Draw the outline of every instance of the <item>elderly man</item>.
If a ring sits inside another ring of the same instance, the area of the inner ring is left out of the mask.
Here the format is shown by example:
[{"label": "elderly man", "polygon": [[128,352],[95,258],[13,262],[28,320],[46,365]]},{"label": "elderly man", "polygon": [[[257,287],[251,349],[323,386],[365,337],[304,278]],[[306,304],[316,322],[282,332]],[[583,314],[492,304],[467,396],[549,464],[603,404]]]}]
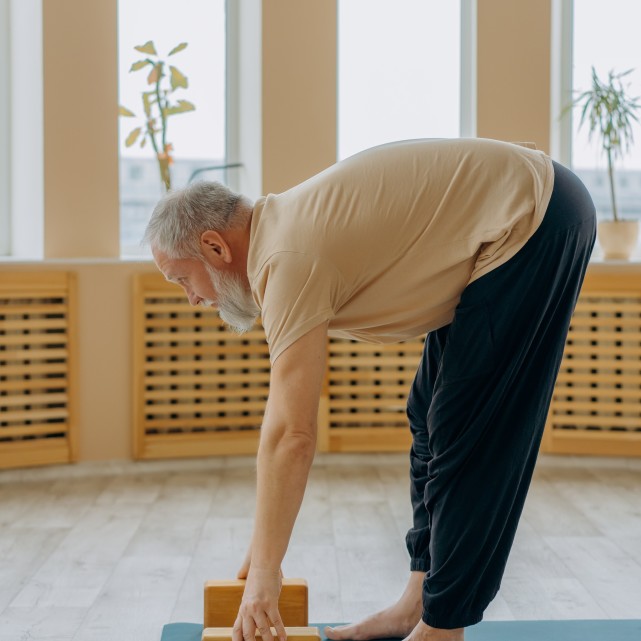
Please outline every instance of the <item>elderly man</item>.
[{"label": "elderly man", "polygon": [[257,460],[257,505],[252,543],[239,576],[248,579],[234,631],[234,641],[253,641],[257,629],[266,641],[272,640],[270,622],[282,641],[286,636],[278,609],[280,568],[300,506],[315,451],[318,403],[325,369],[327,335],[381,343],[399,341],[428,333],[423,353],[406,408],[412,435],[410,471],[413,526],[405,536],[410,558],[408,585],[397,603],[359,623],[325,630],[331,640],[406,637],[411,641],[464,638],[464,627],[477,623],[498,589],[530,482],[572,314],[595,239],[595,211],[589,195],[576,176],[540,151],[493,140],[437,140],[404,141],[371,149],[344,160],[286,192],[252,202],[217,183],[201,182],[167,195],[155,208],[146,233],[157,265],[167,279],[182,285],[192,305],[216,306],[224,322],[240,331],[249,330],[260,313],[265,328],[271,359],[270,389]]}]

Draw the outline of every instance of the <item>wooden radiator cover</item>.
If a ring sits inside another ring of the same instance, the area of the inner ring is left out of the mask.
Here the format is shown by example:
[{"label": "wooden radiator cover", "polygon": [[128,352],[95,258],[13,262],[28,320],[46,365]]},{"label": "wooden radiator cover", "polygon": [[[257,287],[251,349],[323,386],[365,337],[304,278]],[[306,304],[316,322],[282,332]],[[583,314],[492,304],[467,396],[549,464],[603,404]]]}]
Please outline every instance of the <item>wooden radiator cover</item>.
[{"label": "wooden radiator cover", "polygon": [[573,318],[550,410],[542,449],[547,452],[606,455],[641,456],[641,279],[633,274],[588,274]]},{"label": "wooden radiator cover", "polygon": [[[136,457],[149,458],[222,454],[249,454],[255,452],[269,385],[269,356],[262,328],[239,337],[228,331],[213,312],[190,307],[181,289],[154,274],[136,276],[135,309],[134,364],[136,381],[135,408]],[[575,314],[546,427],[542,448],[544,452],[641,456],[641,280],[634,275],[603,275],[588,275]],[[328,368],[320,402],[318,447],[322,451],[407,451],[411,441],[405,413],[406,398],[423,350],[423,338],[395,345],[374,345],[332,338],[328,342]]]},{"label": "wooden radiator cover", "polygon": [[8,468],[69,462],[75,459],[75,446],[73,420],[75,373],[75,347],[74,334],[75,312],[75,277],[65,272],[34,272],[22,273],[4,272],[0,281],[0,468]]},{"label": "wooden radiator cover", "polygon": [[268,392],[269,378],[269,354],[262,327],[240,336],[226,329],[214,311],[191,307],[181,288],[164,280],[160,274],[145,274],[135,276],[134,311],[134,371],[135,389],[134,408],[135,438],[134,449],[136,458],[158,458],[184,456],[204,456],[218,454],[251,454],[257,451],[259,432]]},{"label": "wooden radiator cover", "polygon": [[338,339],[329,339],[328,412],[329,451],[408,451],[411,444],[411,437],[406,416],[406,406],[407,396],[421,358],[424,338],[403,343],[378,345]]}]

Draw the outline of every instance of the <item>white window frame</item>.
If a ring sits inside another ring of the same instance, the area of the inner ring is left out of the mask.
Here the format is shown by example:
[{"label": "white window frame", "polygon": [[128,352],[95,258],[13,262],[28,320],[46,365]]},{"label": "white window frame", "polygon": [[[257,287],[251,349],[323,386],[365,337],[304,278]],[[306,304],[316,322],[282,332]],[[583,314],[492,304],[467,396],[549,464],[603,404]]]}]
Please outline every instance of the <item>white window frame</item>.
[{"label": "white window frame", "polygon": [[226,164],[241,163],[243,167],[228,170],[226,178],[228,186],[254,200],[263,195],[262,182],[262,22],[262,0],[227,0],[226,5],[227,26],[226,77]]},{"label": "white window frame", "polygon": [[10,87],[11,83],[10,68],[10,43],[9,39],[10,7],[10,0],[0,0],[0,256],[5,256],[10,253],[11,245],[10,240],[11,230],[10,209],[11,205],[10,184],[11,180],[10,167]]},{"label": "white window frame", "polygon": [[0,138],[6,141],[0,152],[0,255],[23,259],[42,260],[44,252],[44,136],[43,113],[42,0],[0,0],[0,45],[3,49],[0,59],[0,87],[5,98],[0,100]]},{"label": "white window frame", "polygon": [[552,0],[551,29],[550,84],[550,156],[570,168],[572,160],[572,144],[573,110],[567,107],[573,99],[573,0]]},{"label": "white window frame", "polygon": [[460,88],[460,136],[464,138],[471,137],[476,137],[477,133],[477,0],[461,0],[461,53]]}]

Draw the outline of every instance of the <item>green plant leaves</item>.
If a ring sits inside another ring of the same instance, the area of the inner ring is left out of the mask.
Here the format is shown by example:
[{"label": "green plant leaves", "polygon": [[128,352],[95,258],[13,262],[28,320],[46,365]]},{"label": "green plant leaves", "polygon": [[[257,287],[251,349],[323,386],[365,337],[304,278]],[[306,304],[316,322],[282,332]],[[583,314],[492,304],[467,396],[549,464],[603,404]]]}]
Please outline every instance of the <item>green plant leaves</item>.
[{"label": "green plant leaves", "polygon": [[151,108],[154,101],[154,92],[151,91],[147,92],[143,92],[142,95],[143,106],[146,117],[149,118],[151,117]]},{"label": "green plant leaves", "polygon": [[184,42],[182,42],[175,47],[169,52],[168,56],[171,56],[185,49],[188,45],[188,43]]},{"label": "green plant leaves", "polygon": [[153,84],[157,82],[160,78],[160,74],[162,69],[162,63],[158,63],[154,65],[154,66],[147,79],[148,84]]},{"label": "green plant leaves", "polygon": [[152,55],[158,55],[154,45],[153,41],[150,40],[145,43],[146,44],[135,46],[134,49],[140,52]]},{"label": "green plant leaves", "polygon": [[119,108],[119,115],[125,117],[135,117],[135,114],[124,106],[120,105]]},{"label": "green plant leaves", "polygon": [[170,83],[173,91],[179,87],[188,88],[188,81],[187,77],[182,74],[176,67],[170,65],[170,70],[171,74],[170,79]]},{"label": "green plant leaves", "polygon": [[127,147],[131,147],[136,141],[141,132],[141,127],[136,128],[130,132],[125,141],[125,146]]},{"label": "green plant leaves", "polygon": [[132,64],[132,65],[130,69],[130,73],[141,69],[150,64],[153,64],[151,60],[146,59],[144,60],[140,60]]},{"label": "green plant leaves", "polygon": [[165,108],[163,111],[165,117],[172,115],[183,113],[195,110],[195,106],[190,102],[185,100],[179,100],[177,105]]},{"label": "green plant leaves", "polygon": [[[168,65],[166,56],[161,59],[152,40],[133,48],[149,57],[138,60],[131,65],[130,72],[148,69],[147,84],[152,86],[141,92],[144,115],[143,125],[135,128],[127,136],[125,142],[126,148],[138,143],[141,149],[146,147],[148,142],[156,153],[161,167],[162,180],[166,188],[170,187],[169,165],[173,162],[171,155],[172,146],[166,142],[167,130],[167,117],[196,110],[195,104],[185,100],[179,100],[174,104],[170,104],[169,99],[172,93],[179,88],[188,88],[189,84],[188,78],[176,67]],[[167,57],[175,55],[187,48],[188,42],[181,42],[168,52]],[[136,115],[123,106],[119,106],[120,116],[132,117]],[[162,145],[163,151],[158,151]]]},{"label": "green plant leaves", "polygon": [[594,67],[592,67],[592,87],[579,95],[573,104],[582,106],[580,121],[580,127],[587,121],[589,125],[589,137],[598,132],[601,138],[601,143],[604,151],[613,153],[614,157],[622,155],[624,149],[628,150],[633,141],[632,121],[638,121],[637,113],[640,108],[639,98],[629,96],[621,80],[632,72],[632,69],[616,74],[611,70],[608,74],[607,81],[601,81],[598,76]]}]

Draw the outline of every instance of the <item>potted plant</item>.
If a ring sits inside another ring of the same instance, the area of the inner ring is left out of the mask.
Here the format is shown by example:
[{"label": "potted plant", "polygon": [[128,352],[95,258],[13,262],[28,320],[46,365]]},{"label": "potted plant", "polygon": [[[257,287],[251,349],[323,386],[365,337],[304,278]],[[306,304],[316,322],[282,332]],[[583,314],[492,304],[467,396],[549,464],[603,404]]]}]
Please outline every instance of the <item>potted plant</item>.
[{"label": "potted plant", "polygon": [[638,237],[638,220],[622,220],[617,209],[614,176],[614,161],[628,151],[633,141],[632,121],[638,121],[637,113],[639,109],[638,98],[629,96],[621,80],[633,71],[633,69],[617,74],[610,70],[606,83],[601,81],[592,66],[592,87],[579,95],[573,104],[582,107],[579,128],[588,122],[590,140],[595,132],[599,137],[602,149],[607,157],[612,213],[613,219],[608,221],[600,221],[598,225],[598,238],[606,259],[628,259],[636,246]]},{"label": "potted plant", "polygon": [[[130,132],[125,142],[126,147],[134,145],[139,138],[141,149],[149,140],[156,156],[163,185],[167,192],[171,190],[171,177],[170,166],[173,162],[172,152],[174,147],[167,139],[168,117],[195,110],[195,106],[187,100],[179,99],[173,104],[171,100],[172,94],[179,89],[188,87],[188,79],[178,69],[159,57],[153,41],[148,42],[133,48],[147,57],[133,63],[129,72],[135,72],[148,67],[152,68],[147,77],[147,83],[152,89],[142,92],[142,100],[144,115],[144,123]],[[168,53],[168,58],[184,50],[189,45],[184,42],[179,44]],[[120,105],[119,115],[125,117],[135,117],[134,112]]]}]

